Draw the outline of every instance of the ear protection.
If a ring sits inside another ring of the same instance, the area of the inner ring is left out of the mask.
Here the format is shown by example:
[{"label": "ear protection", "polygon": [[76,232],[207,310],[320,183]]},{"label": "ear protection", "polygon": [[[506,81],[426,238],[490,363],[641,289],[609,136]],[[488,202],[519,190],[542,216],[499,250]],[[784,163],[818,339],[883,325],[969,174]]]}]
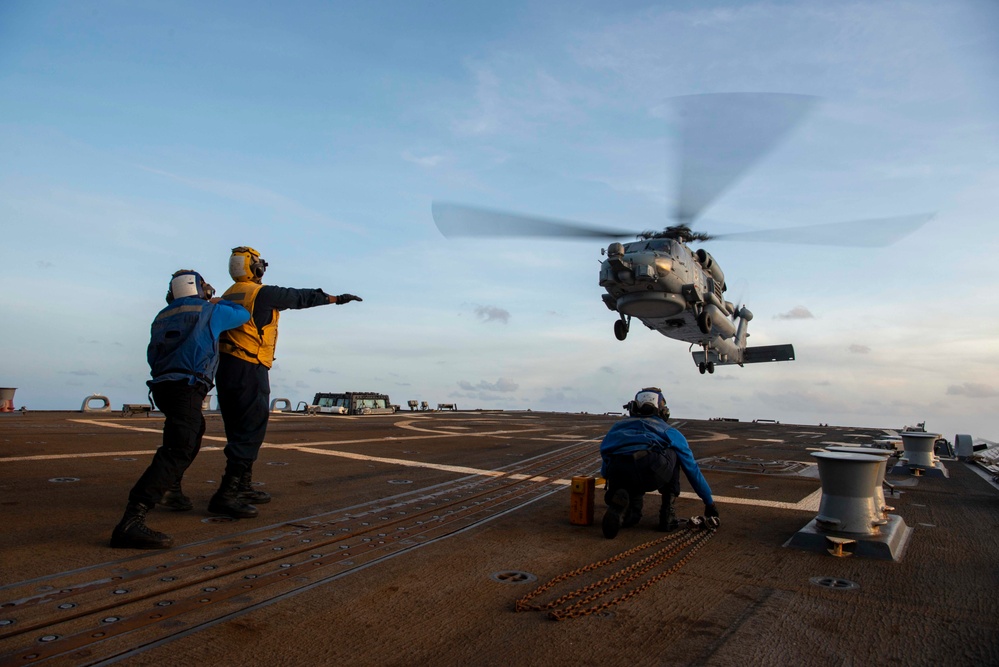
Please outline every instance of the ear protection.
[{"label": "ear protection", "polygon": [[241,246],[233,249],[229,262],[229,272],[232,279],[236,281],[247,280],[259,282],[266,270],[268,263],[260,257],[259,251],[247,246]]},{"label": "ear protection", "polygon": [[642,389],[636,394],[635,399],[631,401],[623,407],[627,408],[631,417],[644,417],[659,416],[665,420],[669,419],[670,413],[664,397],[660,389],[656,387],[647,387]]},{"label": "ear protection", "polygon": [[192,270],[179,270],[172,275],[166,298],[168,305],[178,298],[193,296],[206,300],[211,299],[215,293],[214,288],[204,280],[200,274]]}]

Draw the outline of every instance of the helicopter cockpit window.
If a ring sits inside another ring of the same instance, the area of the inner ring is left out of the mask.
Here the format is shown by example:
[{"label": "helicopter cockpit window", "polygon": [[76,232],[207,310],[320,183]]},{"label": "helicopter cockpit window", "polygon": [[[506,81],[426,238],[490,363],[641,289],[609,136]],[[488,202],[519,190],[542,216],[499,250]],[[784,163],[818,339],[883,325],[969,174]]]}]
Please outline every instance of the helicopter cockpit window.
[{"label": "helicopter cockpit window", "polygon": [[646,244],[645,249],[650,250],[664,252],[669,252],[671,249],[672,241],[669,239],[650,239]]}]

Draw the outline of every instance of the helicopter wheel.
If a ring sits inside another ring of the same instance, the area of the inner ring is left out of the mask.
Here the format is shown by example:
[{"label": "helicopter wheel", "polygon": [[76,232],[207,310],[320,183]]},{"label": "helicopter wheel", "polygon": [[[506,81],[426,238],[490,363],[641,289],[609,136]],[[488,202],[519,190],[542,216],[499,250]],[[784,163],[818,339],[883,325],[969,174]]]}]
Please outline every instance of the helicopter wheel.
[{"label": "helicopter wheel", "polygon": [[704,362],[700,362],[698,367],[699,369],[700,374],[705,374],[707,366]]},{"label": "helicopter wheel", "polygon": [[621,341],[625,340],[628,334],[629,330],[629,325],[622,318],[614,322],[614,332],[617,339]]},{"label": "helicopter wheel", "polygon": [[714,362],[707,362],[706,367],[706,369],[709,374],[713,374],[715,369],[715,365]]},{"label": "helicopter wheel", "polygon": [[702,312],[697,318],[697,322],[698,326],[702,333],[707,334],[711,332],[712,322],[710,317],[707,312]]}]

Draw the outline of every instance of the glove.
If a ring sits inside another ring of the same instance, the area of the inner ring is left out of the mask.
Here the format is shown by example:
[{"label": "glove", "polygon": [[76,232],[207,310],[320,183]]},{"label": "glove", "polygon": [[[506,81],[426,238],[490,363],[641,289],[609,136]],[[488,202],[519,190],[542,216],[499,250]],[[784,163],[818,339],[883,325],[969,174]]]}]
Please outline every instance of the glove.
[{"label": "glove", "polygon": [[336,297],[337,304],[340,305],[347,303],[351,301],[364,301],[360,297],[350,294],[341,294]]},{"label": "glove", "polygon": [[707,518],[715,517],[716,519],[719,515],[716,506],[713,504],[705,504],[705,511],[704,516]]}]

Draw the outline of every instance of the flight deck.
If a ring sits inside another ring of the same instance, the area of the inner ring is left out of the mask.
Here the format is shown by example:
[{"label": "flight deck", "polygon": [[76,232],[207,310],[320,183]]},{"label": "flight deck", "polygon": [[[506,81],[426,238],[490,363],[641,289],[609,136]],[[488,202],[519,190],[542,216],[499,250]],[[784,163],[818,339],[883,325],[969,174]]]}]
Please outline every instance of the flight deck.
[{"label": "flight deck", "polygon": [[[274,413],[253,479],[274,497],[253,520],[213,516],[205,509],[224,469],[222,422],[210,412],[204,444],[182,485],[195,504],[192,511],[152,510],[146,524],[174,537],[174,548],[155,551],[117,550],[106,546],[132,487],[161,441],[162,415],[64,411],[0,416],[0,550],[0,665],[329,664],[372,665],[715,665],[999,664],[999,491],[969,463],[942,457],[940,477],[889,471],[884,500],[912,532],[895,560],[796,548],[788,542],[818,515],[823,494],[815,454],[826,447],[868,444],[885,433],[883,429],[672,419],[688,440],[721,512],[718,530],[688,526],[672,534],[655,531],[660,497],[649,494],[642,523],[607,541],[601,534],[602,489],[597,488],[594,525],[570,524],[571,478],[599,475],[599,440],[620,416],[531,412],[405,412],[363,416]],[[579,604],[561,620],[550,611],[559,597],[581,601],[599,584],[614,589],[603,599]],[[700,516],[704,507],[681,474],[680,517]]]}]

